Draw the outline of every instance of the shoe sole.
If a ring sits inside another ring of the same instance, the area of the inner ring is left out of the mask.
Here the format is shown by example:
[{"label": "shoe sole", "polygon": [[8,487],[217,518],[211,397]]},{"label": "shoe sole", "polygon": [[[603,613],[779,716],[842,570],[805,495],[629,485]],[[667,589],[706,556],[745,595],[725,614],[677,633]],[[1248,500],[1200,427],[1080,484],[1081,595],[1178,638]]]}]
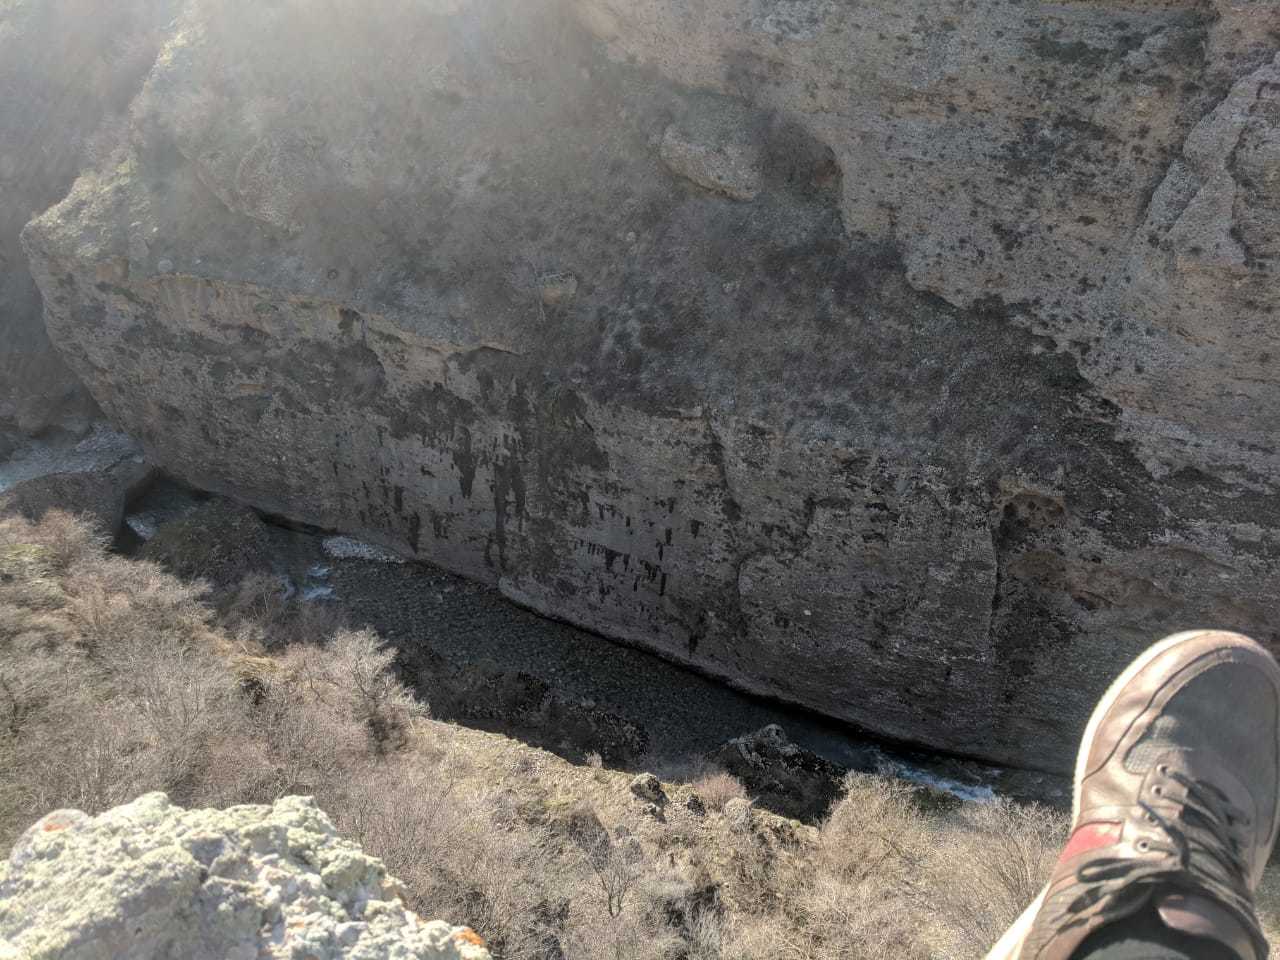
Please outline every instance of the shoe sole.
[{"label": "shoe sole", "polygon": [[[1073,830],[1080,815],[1081,788],[1093,742],[1102,721],[1129,682],[1156,658],[1179,645],[1216,631],[1201,629],[1173,634],[1154,644],[1132,661],[1112,682],[1095,707],[1083,735],[1074,770],[1072,824]],[[985,960],[1015,960],[1048,891],[1047,885],[1011,926],[987,955]]]}]

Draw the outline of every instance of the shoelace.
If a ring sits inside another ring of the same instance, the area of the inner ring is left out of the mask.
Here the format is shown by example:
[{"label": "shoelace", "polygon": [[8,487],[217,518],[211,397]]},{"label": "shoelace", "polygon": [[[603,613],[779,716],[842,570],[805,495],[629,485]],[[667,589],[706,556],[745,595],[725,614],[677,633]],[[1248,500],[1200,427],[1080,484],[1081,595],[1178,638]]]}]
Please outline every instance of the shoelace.
[{"label": "shoelace", "polygon": [[1175,802],[1179,810],[1170,818],[1144,801],[1137,808],[1148,822],[1159,827],[1165,840],[1139,840],[1139,851],[1169,854],[1159,858],[1098,857],[1080,866],[1076,873],[1080,893],[1063,905],[1053,927],[1060,931],[1087,922],[1085,914],[1121,917],[1129,915],[1157,884],[1201,893],[1233,910],[1259,946],[1260,956],[1266,956],[1266,942],[1255,915],[1248,880],[1248,868],[1242,855],[1236,828],[1248,826],[1248,818],[1215,785],[1168,770],[1165,775],[1184,789],[1186,798]]}]

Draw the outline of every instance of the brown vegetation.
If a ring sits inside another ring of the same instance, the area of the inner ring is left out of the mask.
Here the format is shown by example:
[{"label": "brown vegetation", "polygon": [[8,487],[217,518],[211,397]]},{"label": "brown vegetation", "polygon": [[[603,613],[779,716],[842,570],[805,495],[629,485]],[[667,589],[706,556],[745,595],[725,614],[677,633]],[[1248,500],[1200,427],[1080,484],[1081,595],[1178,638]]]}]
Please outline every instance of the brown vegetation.
[{"label": "brown vegetation", "polygon": [[722,811],[729,800],[736,798],[747,799],[746,790],[738,779],[725,771],[716,769],[705,773],[693,782],[692,789],[710,810]]},{"label": "brown vegetation", "polygon": [[18,519],[0,521],[0,800],[0,842],[6,844],[33,819],[58,806],[98,811],[153,789],[164,789],[183,805],[223,805],[301,793],[315,795],[345,833],[385,860],[418,911],[475,927],[501,958],[615,958],[667,960],[979,957],[1036,891],[1062,839],[1064,824],[1057,814],[1007,804],[923,805],[916,790],[890,779],[855,775],[819,830],[745,805],[742,786],[725,772],[691,765],[690,783],[668,783],[666,812],[658,818],[628,791],[629,775],[594,764],[582,768],[504,737],[433,721],[394,676],[393,655],[374,634],[331,625],[282,601],[268,579],[246,582],[218,616],[203,599],[205,587],[182,582],[151,563],[109,556],[84,523],[53,513],[36,525]]}]

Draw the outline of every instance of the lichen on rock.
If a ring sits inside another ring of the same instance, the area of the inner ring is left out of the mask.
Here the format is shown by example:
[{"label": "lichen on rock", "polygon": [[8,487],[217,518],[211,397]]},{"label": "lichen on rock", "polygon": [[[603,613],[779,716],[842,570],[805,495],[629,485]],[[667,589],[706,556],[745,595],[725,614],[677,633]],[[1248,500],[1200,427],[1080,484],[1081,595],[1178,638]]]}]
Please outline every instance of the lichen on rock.
[{"label": "lichen on rock", "polygon": [[0,865],[0,958],[30,960],[151,960],[179,956],[196,960],[314,958],[318,960],[487,960],[489,954],[473,931],[438,921],[424,922],[402,904],[398,881],[388,876],[382,863],[338,835],[332,823],[310,798],[286,797],[269,806],[239,806],[221,810],[185,810],[173,805],[164,794],[152,793],[93,818],[78,810],[58,810],[37,821],[16,843],[7,864]]}]

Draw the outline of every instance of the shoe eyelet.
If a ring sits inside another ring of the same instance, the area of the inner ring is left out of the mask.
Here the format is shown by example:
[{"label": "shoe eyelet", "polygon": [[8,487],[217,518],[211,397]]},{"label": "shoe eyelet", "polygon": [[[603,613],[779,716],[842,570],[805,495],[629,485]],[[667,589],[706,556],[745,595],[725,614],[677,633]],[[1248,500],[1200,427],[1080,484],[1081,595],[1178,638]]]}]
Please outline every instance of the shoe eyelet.
[{"label": "shoe eyelet", "polygon": [[1136,848],[1141,852],[1147,852],[1150,848],[1150,843],[1146,839],[1142,839],[1136,842]]},{"label": "shoe eyelet", "polygon": [[1156,766],[1157,772],[1162,776],[1167,776],[1169,772],[1169,768],[1167,764],[1162,763]]},{"label": "shoe eyelet", "polygon": [[1159,797],[1164,795],[1164,791],[1163,787],[1159,785],[1155,785],[1152,789],[1152,795]]},{"label": "shoe eyelet", "polygon": [[1157,818],[1153,814],[1149,813],[1144,813],[1144,818],[1150,823],[1154,825],[1158,823]]}]

